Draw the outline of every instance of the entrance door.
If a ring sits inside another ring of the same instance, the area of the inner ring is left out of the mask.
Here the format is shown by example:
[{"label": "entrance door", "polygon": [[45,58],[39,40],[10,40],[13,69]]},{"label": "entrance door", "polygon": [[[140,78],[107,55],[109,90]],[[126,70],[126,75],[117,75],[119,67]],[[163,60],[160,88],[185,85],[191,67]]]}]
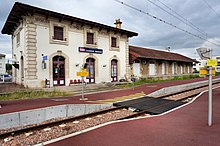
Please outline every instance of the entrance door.
[{"label": "entrance door", "polygon": [[61,56],[57,56],[53,57],[53,85],[56,86],[64,86],[65,84],[65,58]]},{"label": "entrance door", "polygon": [[117,82],[118,80],[117,75],[118,77],[117,72],[118,72],[117,69],[117,60],[113,59],[111,62],[111,74],[112,82]]},{"label": "entrance door", "polygon": [[165,73],[165,63],[163,61],[162,66],[162,75],[166,74]]},{"label": "entrance door", "polygon": [[140,63],[133,63],[133,67],[134,75],[139,76],[140,74]]},{"label": "entrance door", "polygon": [[91,58],[87,58],[86,60],[87,66],[87,72],[89,72],[89,76],[86,77],[87,81],[87,83],[95,83],[95,59]]},{"label": "entrance door", "polygon": [[149,75],[155,75],[155,65],[153,61],[152,60],[149,64]]},{"label": "entrance door", "polygon": [[21,61],[20,59],[21,63],[21,83],[23,86],[24,82],[23,84],[24,80],[24,59],[22,55],[21,57]]}]

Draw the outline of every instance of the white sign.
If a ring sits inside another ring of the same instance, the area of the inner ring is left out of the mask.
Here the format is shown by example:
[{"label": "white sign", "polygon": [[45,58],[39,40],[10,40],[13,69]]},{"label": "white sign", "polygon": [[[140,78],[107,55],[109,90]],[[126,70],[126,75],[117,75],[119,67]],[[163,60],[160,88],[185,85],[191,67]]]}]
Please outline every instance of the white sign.
[{"label": "white sign", "polygon": [[210,57],[211,49],[205,48],[197,48],[196,50],[198,54],[202,60],[209,59],[210,59]]},{"label": "white sign", "polygon": [[220,72],[220,66],[216,66],[216,72]]}]

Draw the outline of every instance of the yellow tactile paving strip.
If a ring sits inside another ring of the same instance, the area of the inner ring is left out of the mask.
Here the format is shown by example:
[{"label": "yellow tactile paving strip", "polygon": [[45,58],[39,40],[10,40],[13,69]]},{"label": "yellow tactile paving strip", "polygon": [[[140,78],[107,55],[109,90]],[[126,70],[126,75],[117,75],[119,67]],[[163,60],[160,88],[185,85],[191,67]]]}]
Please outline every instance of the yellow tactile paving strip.
[{"label": "yellow tactile paving strip", "polygon": [[102,100],[88,101],[86,102],[97,102],[95,103],[99,102],[98,103],[108,104],[116,102],[118,102],[122,101],[136,98],[140,97],[145,96],[144,92],[142,91],[143,92],[128,95],[128,96],[115,97],[115,98],[108,99]]}]

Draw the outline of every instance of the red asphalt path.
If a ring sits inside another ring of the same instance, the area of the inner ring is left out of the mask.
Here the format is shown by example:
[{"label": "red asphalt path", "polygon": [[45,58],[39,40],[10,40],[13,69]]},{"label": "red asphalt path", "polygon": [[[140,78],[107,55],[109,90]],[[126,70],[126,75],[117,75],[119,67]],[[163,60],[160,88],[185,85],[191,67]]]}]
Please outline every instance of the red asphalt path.
[{"label": "red asphalt path", "polygon": [[[0,106],[1,104],[2,108],[0,108],[0,114],[15,112],[40,108],[58,105],[69,104],[94,104],[96,103],[92,102],[80,101],[81,96],[70,96],[68,97],[60,97],[48,98],[28,99],[24,100],[4,101],[0,101]],[[137,93],[144,92],[146,95],[151,93],[162,88],[166,87],[179,85],[191,83],[200,81],[207,80],[207,78],[196,78],[198,79],[183,80],[166,82],[149,84],[142,85],[134,88],[134,91],[132,88],[128,89],[111,91],[97,93],[89,94],[85,95],[85,98],[87,98],[91,101],[106,99],[108,99],[123,96],[128,96],[128,95]],[[57,99],[60,101],[55,101]],[[216,77],[214,78],[218,78],[220,77]]]},{"label": "red asphalt path", "polygon": [[148,118],[144,118],[136,120],[132,120],[124,122],[120,122],[112,124],[72,137],[50,144],[52,146],[118,146],[219,146],[220,144],[220,88],[216,88],[218,89],[213,90],[213,124],[210,128],[207,124],[208,118],[207,114],[208,112],[208,92],[206,92],[197,98],[194,102],[176,110],[167,114],[160,116]]}]

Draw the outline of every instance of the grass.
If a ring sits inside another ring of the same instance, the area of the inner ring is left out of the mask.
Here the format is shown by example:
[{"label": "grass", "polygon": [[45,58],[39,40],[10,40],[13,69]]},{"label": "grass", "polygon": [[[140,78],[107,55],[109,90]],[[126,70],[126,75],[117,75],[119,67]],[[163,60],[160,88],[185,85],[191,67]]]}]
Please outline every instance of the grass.
[{"label": "grass", "polygon": [[[7,100],[18,100],[27,99],[42,98],[59,97],[68,96],[72,94],[69,92],[63,92],[56,90],[51,91],[35,90],[29,90],[27,91],[18,91],[9,93],[1,94],[0,95],[0,101]],[[152,83],[163,82],[179,80],[184,80],[196,78],[199,78],[199,75],[187,75],[185,76],[176,76],[172,78],[167,79],[157,78],[143,78],[133,83],[130,83],[119,85],[114,86],[117,88],[127,88],[135,86],[138,86],[143,84]]]},{"label": "grass", "polygon": [[144,84],[152,83],[165,82],[171,81],[182,80],[186,80],[190,79],[199,78],[199,75],[195,74],[197,75],[190,75],[180,76],[176,76],[172,78],[167,79],[157,78],[143,78],[133,83],[123,84],[125,85],[118,85],[121,87],[128,88],[126,87],[138,86]]},{"label": "grass", "polygon": [[7,100],[19,100],[26,99],[41,98],[58,97],[66,96],[70,95],[66,92],[57,91],[55,90],[50,92],[46,91],[36,90],[33,90],[29,91],[18,91],[4,94],[0,94],[0,101]]}]

